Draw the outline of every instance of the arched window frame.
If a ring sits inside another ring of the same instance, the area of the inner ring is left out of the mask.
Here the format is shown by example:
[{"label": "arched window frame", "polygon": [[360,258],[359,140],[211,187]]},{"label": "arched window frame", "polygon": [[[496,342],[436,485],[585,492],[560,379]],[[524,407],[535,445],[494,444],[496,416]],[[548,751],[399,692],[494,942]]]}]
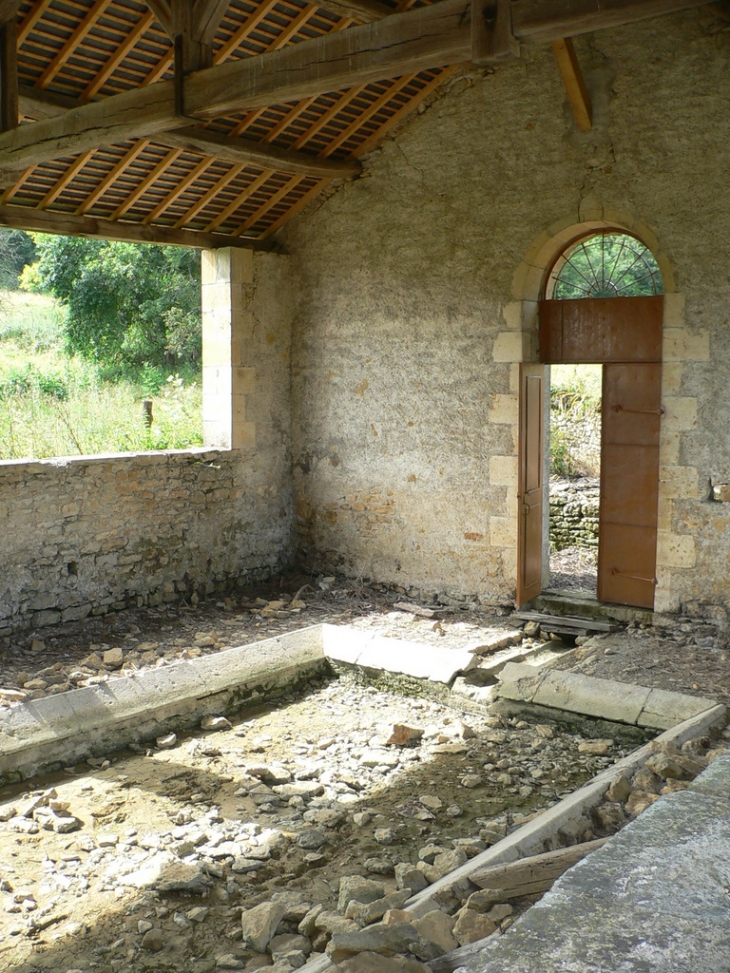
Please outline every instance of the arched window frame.
[{"label": "arched window frame", "polygon": [[[572,241],[555,260],[545,280],[545,297],[553,300],[614,297],[651,296],[664,293],[661,271],[650,249],[637,237],[624,231],[606,230],[589,234]],[[606,245],[608,241],[619,244],[618,252],[606,259]],[[566,280],[566,272],[572,271],[573,281]],[[636,270],[640,273],[637,279]]]}]

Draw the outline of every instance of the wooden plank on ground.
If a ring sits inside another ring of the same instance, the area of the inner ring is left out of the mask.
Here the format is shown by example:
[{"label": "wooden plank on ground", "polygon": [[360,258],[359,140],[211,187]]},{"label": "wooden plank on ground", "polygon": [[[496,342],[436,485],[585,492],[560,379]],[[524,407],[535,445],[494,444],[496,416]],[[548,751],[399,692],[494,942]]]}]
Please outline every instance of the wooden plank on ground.
[{"label": "wooden plank on ground", "polygon": [[610,633],[615,631],[620,627],[616,624],[592,619],[574,617],[570,616],[556,616],[543,614],[536,612],[517,612],[511,617],[528,622],[536,622],[545,627],[561,627],[566,630],[572,628],[598,632]]},{"label": "wooden plank on ground", "polygon": [[603,845],[608,839],[602,838],[518,860],[515,862],[482,868],[470,873],[469,878],[475,885],[494,893],[494,902],[501,902],[527,895],[547,891],[557,879],[569,868]]}]

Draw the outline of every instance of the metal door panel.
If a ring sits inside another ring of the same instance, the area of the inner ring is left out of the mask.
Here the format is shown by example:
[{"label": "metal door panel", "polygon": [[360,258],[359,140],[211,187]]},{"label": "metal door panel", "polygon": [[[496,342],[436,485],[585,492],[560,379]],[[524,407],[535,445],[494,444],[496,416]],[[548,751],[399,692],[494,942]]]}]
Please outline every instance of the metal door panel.
[{"label": "metal door panel", "polygon": [[518,505],[519,516],[518,529],[517,603],[518,607],[538,595],[542,588],[543,476],[543,413],[544,369],[542,365],[524,365],[520,365],[520,418]]}]

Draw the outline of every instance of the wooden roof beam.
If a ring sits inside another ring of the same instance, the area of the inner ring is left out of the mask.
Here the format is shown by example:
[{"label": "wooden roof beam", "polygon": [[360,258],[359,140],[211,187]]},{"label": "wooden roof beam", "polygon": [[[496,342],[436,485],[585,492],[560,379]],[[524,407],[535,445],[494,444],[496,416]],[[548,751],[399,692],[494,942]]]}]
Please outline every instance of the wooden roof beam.
[{"label": "wooden roof beam", "polygon": [[[306,98],[312,95],[427,69],[462,63],[471,58],[471,28],[463,0],[444,0],[438,3],[387,17],[382,21],[332,33],[255,57],[238,59],[193,73],[185,81],[185,112],[205,119]],[[159,82],[76,108],[59,118],[22,126],[0,136],[0,169],[13,170],[131,138],[157,135],[180,126],[175,114],[174,82]],[[703,5],[708,0],[603,0],[598,8],[595,0],[557,0],[546,8],[543,0],[513,0],[512,31],[519,42],[548,42],[603,26],[625,24],[666,13]]]},{"label": "wooden roof beam", "polygon": [[362,23],[373,23],[395,13],[394,9],[376,0],[315,0],[316,6],[341,17],[354,19]]},{"label": "wooden roof beam", "polygon": [[[303,153],[262,144],[252,140],[233,137],[207,129],[188,126],[161,134],[154,139],[160,144],[182,149],[235,164],[242,164],[320,178],[352,178],[360,174],[363,166],[355,160],[336,160],[322,159]],[[62,116],[74,102],[70,99],[41,93],[36,94],[36,89],[22,87],[20,99],[22,113],[28,117],[52,118]]]},{"label": "wooden roof beam", "polygon": [[584,76],[571,39],[566,38],[559,40],[553,41],[552,46],[568,97],[572,107],[577,126],[583,132],[591,130],[592,126],[592,102],[585,81]]},{"label": "wooden roof beam", "polygon": [[257,249],[269,249],[250,240],[242,240],[235,236],[178,229],[163,226],[128,222],[116,222],[71,214],[55,213],[22,206],[0,204],[0,226],[29,231],[84,237],[91,239],[104,239],[138,243],[149,243],[211,249],[233,246],[241,246]]},{"label": "wooden roof beam", "polygon": [[170,39],[174,40],[173,20],[172,11],[170,0],[145,0],[146,5],[154,15],[159,24]]},{"label": "wooden roof beam", "polygon": [[205,45],[211,45],[216,32],[229,6],[229,0],[195,0],[192,11],[192,35]]},{"label": "wooden roof beam", "polygon": [[20,4],[20,0],[0,0],[0,25],[16,18],[18,10]]}]

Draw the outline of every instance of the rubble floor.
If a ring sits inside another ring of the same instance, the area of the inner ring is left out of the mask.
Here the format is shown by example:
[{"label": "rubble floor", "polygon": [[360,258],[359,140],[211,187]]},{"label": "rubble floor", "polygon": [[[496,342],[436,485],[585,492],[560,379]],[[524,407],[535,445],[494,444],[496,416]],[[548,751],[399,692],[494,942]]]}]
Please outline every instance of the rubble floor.
[{"label": "rubble floor", "polygon": [[[254,969],[263,961],[240,943],[240,912],[279,893],[287,895],[293,931],[308,903],[335,910],[340,877],[365,873],[393,891],[395,862],[415,863],[428,844],[450,851],[461,845],[470,856],[575,788],[639,744],[617,734],[607,748],[579,746],[607,737],[605,725],[584,729],[461,713],[438,698],[405,695],[401,684],[368,684],[352,673],[342,673],[299,698],[284,699],[269,709],[244,713],[231,727],[179,739],[169,748],[111,754],[108,762],[79,765],[53,777],[2,789],[0,796],[0,895],[0,968],[13,973],[92,971],[99,973],[136,973],[148,969],[200,973],[217,968]],[[123,669],[165,664],[321,622],[343,623],[407,639],[462,647],[497,629],[514,628],[507,610],[454,606],[440,617],[426,619],[392,607],[405,596],[343,581],[290,576],[214,603],[131,611],[5,640],[1,690],[44,696],[116,674],[97,662],[109,648],[122,647]],[[727,703],[730,669],[724,633],[712,622],[673,618],[651,628],[633,628],[591,639],[563,653],[555,664],[594,676],[704,695]],[[396,722],[424,729],[423,738],[406,747],[384,746]],[[188,891],[169,888],[170,860],[183,858],[195,872]],[[44,829],[54,806],[79,819],[79,829],[65,835]],[[292,797],[272,790],[289,779],[303,787]],[[145,935],[157,931],[154,950],[145,945]],[[26,813],[35,800],[41,809]]]}]

